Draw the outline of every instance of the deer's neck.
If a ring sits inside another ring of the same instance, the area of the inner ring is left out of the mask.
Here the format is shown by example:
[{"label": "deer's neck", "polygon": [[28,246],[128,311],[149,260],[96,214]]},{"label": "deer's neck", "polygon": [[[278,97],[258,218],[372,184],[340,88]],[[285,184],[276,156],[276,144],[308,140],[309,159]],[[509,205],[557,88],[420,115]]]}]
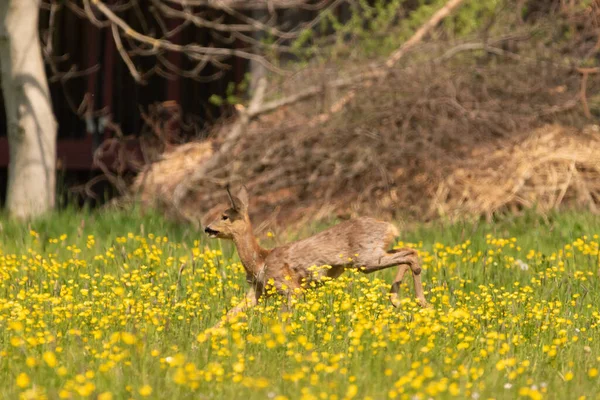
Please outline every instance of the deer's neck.
[{"label": "deer's neck", "polygon": [[259,274],[264,265],[268,251],[259,246],[258,242],[251,229],[233,238],[241,261],[247,272],[255,276]]}]

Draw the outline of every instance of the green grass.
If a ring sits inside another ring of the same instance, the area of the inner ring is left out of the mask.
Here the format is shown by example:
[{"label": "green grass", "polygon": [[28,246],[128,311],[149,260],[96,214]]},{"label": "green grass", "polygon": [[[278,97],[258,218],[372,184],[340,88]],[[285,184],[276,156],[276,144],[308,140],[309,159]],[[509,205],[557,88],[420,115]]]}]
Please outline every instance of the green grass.
[{"label": "green grass", "polygon": [[542,251],[549,251],[556,250],[557,243],[567,243],[584,235],[588,235],[600,231],[600,216],[584,211],[569,210],[560,212],[555,211],[548,214],[539,214],[532,211],[526,212],[520,215],[506,215],[498,217],[493,223],[483,222],[476,223],[470,222],[464,222],[446,223],[438,221],[424,225],[418,225],[406,232],[408,240],[421,241],[427,246],[431,245],[436,242],[449,243],[458,243],[469,239],[477,246],[485,246],[485,237],[488,233],[498,237],[513,237],[517,238],[522,247],[533,248]]},{"label": "green grass", "polygon": [[[349,272],[341,278],[300,296],[286,312],[277,296],[266,300],[240,320],[211,336],[203,334],[246,290],[243,271],[231,244],[206,240],[203,234],[182,224],[167,222],[156,214],[137,211],[67,211],[24,225],[0,216],[0,382],[0,397],[97,398],[274,398],[478,398],[597,398],[600,394],[597,372],[600,368],[598,254],[600,218],[589,213],[561,212],[542,217],[534,213],[504,217],[492,223],[434,223],[406,229],[399,244],[418,247],[424,267],[423,280],[433,309],[420,309],[412,299],[412,284],[403,289],[407,299],[399,309],[391,308],[385,296],[395,270],[370,275]],[[262,243],[273,244],[323,228],[317,225],[295,232],[278,233],[274,239],[261,235]]]}]

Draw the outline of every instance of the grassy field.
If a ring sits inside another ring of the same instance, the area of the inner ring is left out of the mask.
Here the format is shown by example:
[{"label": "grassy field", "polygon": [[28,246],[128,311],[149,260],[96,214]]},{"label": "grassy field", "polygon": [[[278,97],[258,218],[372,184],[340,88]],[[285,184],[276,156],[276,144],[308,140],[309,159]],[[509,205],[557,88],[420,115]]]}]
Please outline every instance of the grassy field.
[{"label": "grassy field", "polygon": [[[600,285],[598,280],[600,219],[589,214],[572,212],[541,217],[531,214],[499,220],[492,224],[441,224],[419,227],[406,232],[403,244],[418,248],[423,264],[426,296],[434,308],[421,310],[412,299],[412,285],[408,277],[404,289],[406,300],[398,310],[390,306],[386,295],[395,270],[369,275],[350,273],[298,298],[293,308],[283,312],[280,299],[272,297],[244,317],[210,337],[204,333],[245,291],[244,273],[230,244],[207,240],[199,233],[166,222],[157,216],[134,213],[86,213],[67,211],[26,227],[0,218],[0,398],[74,398],[111,399],[140,398],[246,399],[387,399],[470,398],[474,399],[553,398],[559,399],[600,398]],[[261,239],[265,244],[283,241],[281,233],[273,237],[265,233]]]}]

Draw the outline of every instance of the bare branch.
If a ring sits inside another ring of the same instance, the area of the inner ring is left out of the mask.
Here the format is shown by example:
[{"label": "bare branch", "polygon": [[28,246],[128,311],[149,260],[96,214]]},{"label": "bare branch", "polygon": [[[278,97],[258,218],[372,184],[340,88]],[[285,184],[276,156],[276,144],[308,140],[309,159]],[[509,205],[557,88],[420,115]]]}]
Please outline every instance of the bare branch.
[{"label": "bare branch", "polygon": [[298,33],[290,33],[282,32],[277,29],[263,23],[262,22],[247,16],[240,12],[235,9],[228,6],[223,2],[221,2],[222,9],[231,15],[235,17],[256,29],[262,31],[267,32],[277,37],[288,39],[296,38],[298,35]]},{"label": "bare branch", "polygon": [[223,69],[220,70],[211,75],[207,76],[200,76],[200,73],[205,67],[208,63],[208,60],[201,61],[193,68],[189,70],[185,70],[178,67],[172,63],[165,57],[159,54],[156,55],[158,59],[168,70],[176,75],[192,79],[199,82],[208,82],[216,80],[222,77],[224,73]]},{"label": "bare branch", "polygon": [[59,10],[63,5],[53,2],[50,6],[50,13],[47,33],[46,34],[46,42],[44,48],[44,53],[49,54],[53,54],[53,38],[55,29],[56,19],[56,15]]},{"label": "bare branch", "polygon": [[[83,10],[87,18],[91,23],[100,28],[104,28],[110,26],[110,22],[108,21],[100,21],[95,15],[90,5],[90,0],[83,0],[83,4],[84,6]],[[96,0],[92,0],[95,4],[96,4]]]},{"label": "bare branch", "polygon": [[86,11],[71,1],[67,1],[65,4],[74,14],[81,18],[87,19]]},{"label": "bare branch", "polygon": [[430,32],[434,28],[447,16],[456,8],[462,4],[463,0],[450,0],[440,9],[424,24],[413,34],[409,40],[408,40],[388,58],[385,64],[388,69],[393,67],[406,53],[409,50],[416,44],[422,40],[424,36]]},{"label": "bare branch", "polygon": [[136,68],[132,60],[124,48],[120,37],[119,30],[117,26],[113,24],[111,28],[116,47],[123,60],[127,66],[131,74],[135,81],[142,84],[146,83],[142,78]]},{"label": "bare branch", "polygon": [[[184,53],[190,57],[197,56],[201,57],[210,56],[235,56],[255,61],[271,71],[282,74],[286,72],[269,62],[263,57],[243,50],[210,47],[206,47],[195,44],[181,45],[175,44],[166,40],[160,39],[145,35],[135,30],[116,14],[105,4],[99,0],[91,0],[98,9],[111,23],[115,24],[123,31],[125,35],[139,42],[150,45],[152,49],[156,51],[160,49]],[[90,0],[84,0],[86,3]]]},{"label": "bare branch", "polygon": [[259,0],[165,0],[165,1],[182,6],[204,6],[216,9],[256,10],[273,9],[282,9],[299,8],[309,10],[317,10],[322,8],[330,0],[324,0],[316,4],[310,4],[310,2],[306,0],[273,0],[269,1]]},{"label": "bare branch", "polygon": [[83,70],[78,70],[76,65],[72,65],[67,72],[61,72],[51,67],[53,71],[53,75],[48,79],[50,82],[54,82],[59,81],[63,83],[71,79],[86,76],[96,72],[100,70],[100,64],[96,64]]},{"label": "bare branch", "polygon": [[469,51],[483,50],[490,53],[511,58],[516,60],[520,60],[521,56],[511,52],[506,51],[496,47],[491,46],[485,43],[463,43],[452,48],[447,51],[434,62],[441,62],[453,57],[460,52]]},{"label": "bare branch", "polygon": [[587,84],[588,78],[590,74],[595,74],[600,72],[600,68],[596,67],[591,68],[577,68],[577,71],[582,74],[582,77],[580,89],[580,100],[581,100],[585,115],[588,119],[592,119],[592,115],[590,111],[587,99]]},{"label": "bare branch", "polygon": [[181,11],[171,7],[159,0],[151,0],[153,5],[159,9],[163,14],[169,17],[182,19],[182,20],[191,22],[197,27],[213,29],[221,31],[226,31],[230,32],[234,31],[251,32],[260,30],[260,28],[254,25],[248,24],[226,24],[207,20],[199,16],[188,11]]}]

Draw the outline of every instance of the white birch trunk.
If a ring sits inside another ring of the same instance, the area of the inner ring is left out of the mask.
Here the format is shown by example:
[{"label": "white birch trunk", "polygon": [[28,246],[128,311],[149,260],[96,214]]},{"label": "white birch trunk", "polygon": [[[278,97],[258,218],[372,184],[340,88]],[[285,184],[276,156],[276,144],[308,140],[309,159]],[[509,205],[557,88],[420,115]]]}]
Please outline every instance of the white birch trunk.
[{"label": "white birch trunk", "polygon": [[41,50],[38,30],[39,0],[0,0],[0,55],[1,81],[6,111],[10,159],[8,169],[7,207],[10,214],[18,218],[29,218],[37,216],[53,208],[55,201],[55,187],[56,137],[57,127],[52,108],[50,95]]}]

